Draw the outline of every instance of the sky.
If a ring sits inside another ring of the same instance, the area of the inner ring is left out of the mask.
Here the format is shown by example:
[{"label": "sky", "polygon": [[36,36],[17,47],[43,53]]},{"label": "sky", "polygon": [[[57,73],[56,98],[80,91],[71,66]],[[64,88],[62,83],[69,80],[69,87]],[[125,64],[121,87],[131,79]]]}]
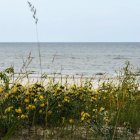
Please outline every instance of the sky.
[{"label": "sky", "polygon": [[[37,16],[39,20],[37,26],[39,41],[42,42],[140,42],[140,0],[28,0],[37,8]],[[29,8],[26,0],[0,0],[0,42],[37,42],[36,26],[32,17],[32,14]]]}]

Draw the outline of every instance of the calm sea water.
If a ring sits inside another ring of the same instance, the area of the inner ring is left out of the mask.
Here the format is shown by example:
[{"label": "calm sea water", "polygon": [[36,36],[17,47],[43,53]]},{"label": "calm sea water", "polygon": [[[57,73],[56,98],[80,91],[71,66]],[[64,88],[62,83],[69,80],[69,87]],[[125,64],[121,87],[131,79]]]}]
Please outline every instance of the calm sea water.
[{"label": "calm sea water", "polygon": [[[101,73],[115,74],[115,70],[119,70],[124,64],[126,61],[130,61],[135,67],[140,67],[140,43],[40,43],[41,56],[42,66],[43,72],[47,72],[48,74],[57,73],[73,75],[82,74],[86,76],[90,76],[94,74]],[[10,66],[14,66],[16,71],[19,72],[20,68],[22,67],[23,63],[27,58],[30,52],[33,59],[31,63],[28,67],[28,70],[33,71],[36,73],[40,72],[39,61],[38,48],[36,43],[0,43],[0,69],[2,69],[6,68]]]}]

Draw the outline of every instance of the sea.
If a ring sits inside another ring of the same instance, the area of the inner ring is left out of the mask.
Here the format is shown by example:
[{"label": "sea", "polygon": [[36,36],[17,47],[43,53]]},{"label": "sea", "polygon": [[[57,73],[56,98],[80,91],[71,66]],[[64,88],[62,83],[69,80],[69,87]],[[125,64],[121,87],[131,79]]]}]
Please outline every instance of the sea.
[{"label": "sea", "polygon": [[[107,74],[112,75],[116,74],[116,71],[120,71],[124,67],[125,63],[129,61],[131,65],[132,65],[136,68],[140,68],[140,43],[112,43],[90,43],[85,42],[83,43],[62,43],[57,43],[0,43],[0,69],[1,71],[9,67],[14,67],[16,73],[22,72],[22,69],[26,70],[35,75],[37,75],[41,71],[49,75],[53,74],[70,75],[82,75],[87,76]],[[38,54],[40,50],[40,55]]]}]

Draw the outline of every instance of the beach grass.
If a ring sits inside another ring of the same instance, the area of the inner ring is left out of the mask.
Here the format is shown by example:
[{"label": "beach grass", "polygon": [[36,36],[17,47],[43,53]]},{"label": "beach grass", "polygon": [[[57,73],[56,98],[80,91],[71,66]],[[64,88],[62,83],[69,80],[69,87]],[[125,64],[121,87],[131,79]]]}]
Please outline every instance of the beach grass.
[{"label": "beach grass", "polygon": [[20,139],[25,136],[28,139],[88,139],[104,139],[108,140],[123,139],[132,139],[136,137],[140,127],[140,94],[138,78],[139,73],[131,67],[131,66],[128,62],[123,69],[118,73],[117,79],[110,79],[106,80],[102,79],[98,84],[98,87],[94,88],[94,79],[87,79],[83,80],[77,84],[74,82],[72,83],[67,80],[64,82],[48,79],[46,83],[42,82],[49,77],[42,77],[41,80],[34,83],[26,82],[24,84],[15,80],[14,75],[14,68],[8,68],[5,70],[0,72],[0,138],[5,140],[10,139]]}]

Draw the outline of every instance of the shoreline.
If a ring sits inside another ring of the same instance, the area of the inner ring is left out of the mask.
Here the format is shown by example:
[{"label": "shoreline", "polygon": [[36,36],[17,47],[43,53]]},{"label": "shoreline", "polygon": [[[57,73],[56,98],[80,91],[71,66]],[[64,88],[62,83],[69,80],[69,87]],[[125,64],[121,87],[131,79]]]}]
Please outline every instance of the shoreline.
[{"label": "shoreline", "polygon": [[[37,83],[41,83],[44,85],[42,86],[47,86],[47,85],[49,82],[62,84],[63,85],[67,83],[67,84],[71,86],[72,84],[76,84],[78,86],[82,85],[87,81],[92,83],[93,89],[98,89],[101,84],[105,82],[105,83],[108,82],[112,82],[112,84],[117,85],[119,83],[120,77],[114,77],[107,75],[97,75],[99,76],[95,75],[90,77],[88,76],[84,76],[80,75],[82,76],[72,75],[74,76],[66,75],[46,75],[46,77],[42,78],[39,76],[35,76],[30,74],[28,77],[21,77],[15,76],[15,79],[10,82],[12,84],[17,82],[18,84],[18,82],[24,85],[31,85]],[[139,85],[138,90],[140,90],[140,76],[137,76],[137,80],[135,81],[137,81]],[[123,76],[122,77],[123,79]]]}]

